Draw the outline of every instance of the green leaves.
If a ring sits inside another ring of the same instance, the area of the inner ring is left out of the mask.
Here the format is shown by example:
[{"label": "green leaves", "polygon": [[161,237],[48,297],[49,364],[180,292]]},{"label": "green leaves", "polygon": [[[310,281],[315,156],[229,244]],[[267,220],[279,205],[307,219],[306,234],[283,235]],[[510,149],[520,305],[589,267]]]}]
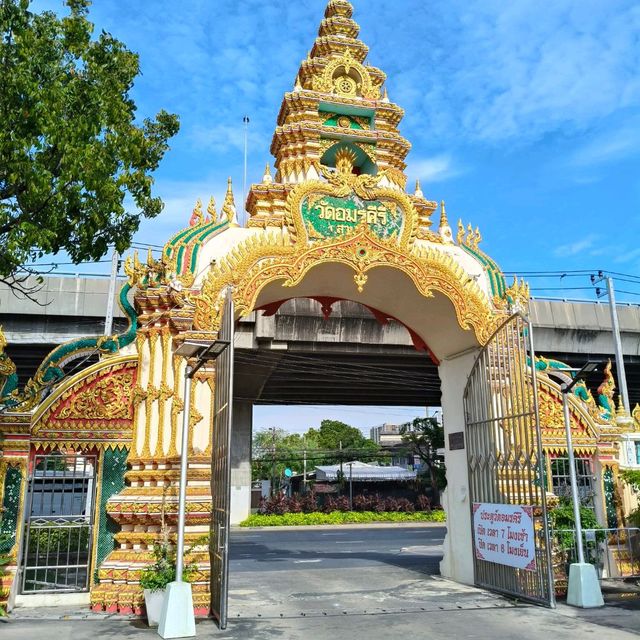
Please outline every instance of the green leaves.
[{"label": "green leaves", "polygon": [[[28,3],[21,0],[3,0],[0,9],[0,251],[0,276],[9,276],[19,265],[45,254],[66,250],[74,261],[101,258],[111,243],[124,252],[138,228],[141,216],[154,217],[162,211],[162,201],[152,195],[153,174],[168,149],[168,141],[179,129],[178,117],[161,110],[154,119],[136,123],[136,106],[129,94],[139,70],[138,56],[108,33],[92,38],[94,26],[87,18],[89,2],[85,0],[66,0],[71,14],[61,19],[50,12],[39,14],[28,12]],[[128,193],[140,212],[132,213],[124,208],[124,199]]]},{"label": "green leaves", "polygon": [[291,513],[280,515],[253,515],[239,524],[242,527],[285,526],[330,525],[353,523],[388,522],[446,522],[446,513],[440,509],[435,511],[410,513],[392,512],[346,512],[336,511],[329,513]]}]

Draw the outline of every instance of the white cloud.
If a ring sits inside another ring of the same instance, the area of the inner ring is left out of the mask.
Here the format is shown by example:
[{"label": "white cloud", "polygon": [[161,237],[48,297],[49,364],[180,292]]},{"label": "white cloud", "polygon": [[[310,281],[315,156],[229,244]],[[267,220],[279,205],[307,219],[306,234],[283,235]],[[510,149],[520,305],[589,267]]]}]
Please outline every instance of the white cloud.
[{"label": "white cloud", "polygon": [[640,121],[636,121],[619,129],[600,133],[587,143],[575,151],[569,160],[570,165],[580,168],[589,167],[619,160],[640,152]]},{"label": "white cloud", "polygon": [[461,169],[453,164],[451,157],[448,155],[438,155],[433,157],[417,159],[413,161],[408,161],[407,174],[412,181],[418,179],[424,184],[439,182],[446,180],[461,174]]},{"label": "white cloud", "polygon": [[591,234],[583,238],[567,244],[556,247],[554,254],[559,257],[566,257],[575,256],[591,248],[597,239],[596,234]]}]

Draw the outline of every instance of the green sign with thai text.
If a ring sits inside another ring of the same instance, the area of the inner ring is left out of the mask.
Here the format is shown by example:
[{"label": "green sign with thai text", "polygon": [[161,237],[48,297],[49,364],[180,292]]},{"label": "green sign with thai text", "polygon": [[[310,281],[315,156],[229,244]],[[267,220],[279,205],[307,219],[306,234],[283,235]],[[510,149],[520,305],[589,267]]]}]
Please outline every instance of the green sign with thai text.
[{"label": "green sign with thai text", "polygon": [[403,222],[403,210],[395,203],[376,200],[362,200],[353,193],[344,199],[331,196],[309,196],[303,200],[301,207],[302,219],[307,230],[309,239],[321,239],[338,236],[346,233],[364,221],[375,234],[381,238],[389,238],[400,234]]}]

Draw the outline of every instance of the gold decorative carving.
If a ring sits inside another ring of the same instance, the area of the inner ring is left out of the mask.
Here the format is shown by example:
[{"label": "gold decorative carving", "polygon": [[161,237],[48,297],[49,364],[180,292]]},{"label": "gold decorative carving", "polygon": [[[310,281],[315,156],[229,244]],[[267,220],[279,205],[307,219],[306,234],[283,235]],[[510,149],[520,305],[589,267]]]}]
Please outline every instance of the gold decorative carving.
[{"label": "gold decorative carving", "polygon": [[346,49],[342,55],[329,60],[320,75],[315,76],[313,80],[313,90],[324,93],[333,93],[343,97],[353,97],[358,95],[371,100],[378,100],[381,95],[379,86],[374,85],[369,70],[361,63],[354,58],[350,50]]},{"label": "gold decorative carving", "polygon": [[124,370],[107,377],[102,378],[95,384],[82,391],[57,413],[57,417],[61,419],[73,418],[78,419],[131,419],[131,409],[133,386],[135,376],[131,370]]}]

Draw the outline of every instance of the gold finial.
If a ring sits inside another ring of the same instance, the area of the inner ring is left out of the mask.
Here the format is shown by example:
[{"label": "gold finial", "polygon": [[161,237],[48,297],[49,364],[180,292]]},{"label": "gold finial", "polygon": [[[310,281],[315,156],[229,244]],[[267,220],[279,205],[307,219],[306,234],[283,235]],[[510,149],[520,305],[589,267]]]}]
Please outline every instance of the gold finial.
[{"label": "gold finial", "polygon": [[460,245],[464,243],[464,239],[465,229],[464,225],[461,219],[459,219],[458,224],[457,239],[457,243]]},{"label": "gold finial", "polygon": [[294,91],[297,92],[301,91],[303,87],[302,86],[300,81],[299,74],[296,78],[294,86]]},{"label": "gold finial", "polygon": [[419,198],[424,198],[424,195],[421,189],[421,187],[419,179],[417,179],[416,182],[414,195]]},{"label": "gold finial", "polygon": [[350,174],[353,172],[353,168],[357,158],[355,152],[347,148],[341,148],[336,154],[335,159],[337,171],[341,174]]},{"label": "gold finial", "polygon": [[447,217],[445,205],[445,201],[443,199],[441,202],[441,207],[440,226],[442,227],[447,226],[449,225]]},{"label": "gold finial", "polygon": [[151,265],[154,261],[153,258],[152,251],[151,247],[148,248],[147,259],[147,265]]},{"label": "gold finial", "polygon": [[8,343],[5,334],[4,334],[2,326],[0,324],[0,353],[3,352]]},{"label": "gold finial", "polygon": [[382,100],[384,102],[390,102],[388,95],[387,89],[385,86]]},{"label": "gold finial", "polygon": [[269,163],[266,163],[265,170],[262,181],[264,184],[268,184],[273,182],[272,175],[271,177],[270,167]]},{"label": "gold finial", "polygon": [[441,202],[441,212],[439,229],[439,233],[443,240],[447,243],[453,243],[452,231],[448,221],[446,212],[445,203],[443,199]]},{"label": "gold finial", "polygon": [[231,177],[229,177],[228,182],[227,189],[224,200],[221,213],[224,218],[225,215],[230,225],[238,226],[236,215],[236,208],[233,194]]},{"label": "gold finial", "polygon": [[190,226],[195,226],[203,223],[204,218],[202,210],[202,203],[200,199],[197,199],[196,204],[193,210],[189,223]]},{"label": "gold finial", "polygon": [[207,208],[207,212],[211,218],[212,223],[213,222],[217,222],[217,213],[215,205],[215,201],[213,196],[211,196]]}]

